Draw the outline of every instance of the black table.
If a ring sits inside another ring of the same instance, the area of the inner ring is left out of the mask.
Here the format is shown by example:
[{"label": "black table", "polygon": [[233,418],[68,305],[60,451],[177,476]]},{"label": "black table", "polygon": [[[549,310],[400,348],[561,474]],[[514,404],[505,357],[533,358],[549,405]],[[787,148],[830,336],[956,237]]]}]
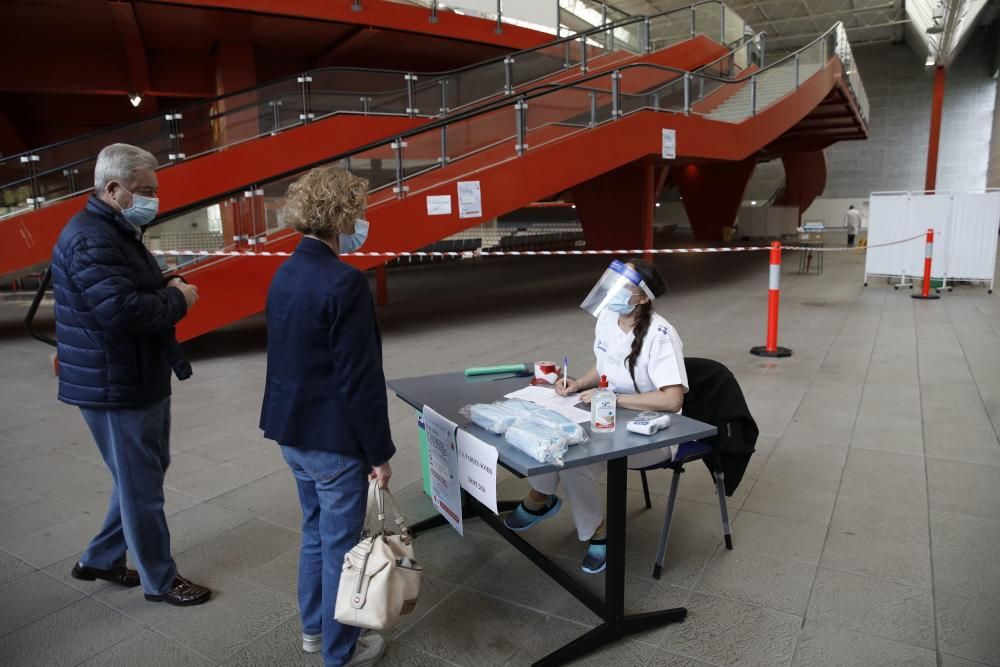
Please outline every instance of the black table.
[{"label": "black table", "polygon": [[[597,462],[607,462],[608,470],[606,514],[608,549],[604,600],[600,599],[516,533],[509,530],[491,510],[462,492],[463,514],[465,518],[480,518],[582,603],[603,619],[603,623],[535,663],[538,667],[561,665],[629,635],[682,620],[688,612],[684,607],[626,616],[624,608],[627,513],[627,474],[626,459],[630,455],[715,435],[716,427],[682,416],[675,416],[670,427],[652,436],[641,436],[627,431],[625,425],[637,412],[618,409],[618,427],[614,434],[591,435],[590,442],[569,447],[562,467],[539,462],[510,446],[502,437],[486,431],[459,414],[461,407],[473,403],[490,403],[526,385],[525,378],[498,379],[488,375],[467,378],[460,372],[389,381],[388,385],[402,400],[421,411],[426,404],[462,429],[497,448],[499,463],[517,476],[524,477]],[[436,516],[411,526],[414,533],[447,524],[443,517]],[[520,501],[497,501],[500,512],[513,510]],[[583,427],[590,433],[590,426],[587,422]]]}]

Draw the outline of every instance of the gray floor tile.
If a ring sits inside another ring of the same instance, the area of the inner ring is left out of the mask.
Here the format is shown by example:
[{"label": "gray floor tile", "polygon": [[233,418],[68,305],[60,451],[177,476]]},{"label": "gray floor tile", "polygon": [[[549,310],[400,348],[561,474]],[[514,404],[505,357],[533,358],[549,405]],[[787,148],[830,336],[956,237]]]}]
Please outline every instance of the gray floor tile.
[{"label": "gray floor tile", "polygon": [[665,650],[662,648],[655,652],[649,664],[649,667],[710,667],[710,663],[704,662],[690,658]]},{"label": "gray floor tile", "polygon": [[12,582],[33,572],[34,568],[30,565],[19,559],[7,553],[0,550],[0,586],[4,586]]},{"label": "gray floor tile", "polygon": [[[448,597],[398,638],[399,642],[456,664],[505,665],[535,635],[545,619],[544,615],[476,592],[460,589]],[[456,627],[462,627],[462,632],[453,632]]]},{"label": "gray floor tile", "polygon": [[[586,632],[588,627],[550,616],[539,624],[532,635],[525,641],[523,646],[507,664],[512,665],[527,665],[543,658]],[[652,645],[637,640],[626,640],[608,646],[574,661],[573,665],[596,667],[603,667],[609,664],[634,665],[649,665],[656,648]],[[472,664],[468,659],[457,664]]]},{"label": "gray floor tile", "polygon": [[921,504],[914,505],[905,502],[889,501],[873,502],[868,499],[842,494],[837,497],[836,505],[830,525],[846,531],[872,534],[893,540],[925,544],[929,543],[930,533],[928,528],[926,507]]},{"label": "gray floor tile", "polygon": [[459,587],[455,584],[425,574],[422,579],[420,592],[416,608],[412,612],[401,619],[399,624],[389,630],[382,632],[383,636],[393,641],[422,619]]},{"label": "gray floor tile", "polygon": [[206,500],[211,499],[265,476],[265,473],[243,468],[232,463],[223,463],[204,469],[172,482],[168,480],[167,485],[171,489]]},{"label": "gray floor tile", "polygon": [[256,567],[246,570],[241,576],[281,593],[293,596],[297,595],[297,582],[299,562],[299,549],[297,545],[296,547],[272,560]]},{"label": "gray floor tile", "polygon": [[973,661],[963,658],[942,653],[940,656],[940,667],[981,667],[985,664],[977,661]]},{"label": "gray floor tile", "polygon": [[22,485],[12,482],[0,482],[0,521],[2,521],[4,514],[9,511],[43,499],[43,495],[32,490]]},{"label": "gray floor tile", "polygon": [[47,498],[28,503],[0,515],[0,546],[27,537],[32,534],[67,521],[84,516],[84,512],[75,507],[51,498]]},{"label": "gray floor tile", "polygon": [[287,620],[297,616],[297,606],[293,597],[279,594],[255,583],[242,579],[233,579],[213,591],[213,599],[205,604],[184,609],[183,613],[171,615],[153,626],[154,630],[210,659],[221,662]]},{"label": "gray floor tile", "polygon": [[733,551],[719,549],[706,568],[697,586],[698,591],[752,605],[766,607],[798,616],[805,614],[817,566],[771,556],[741,548]]},{"label": "gray floor tile", "polygon": [[255,519],[203,542],[189,550],[190,555],[208,563],[213,564],[237,576],[241,575],[252,569],[259,567],[290,551],[298,549],[301,539],[299,534],[269,523]]},{"label": "gray floor tile", "polygon": [[767,482],[758,479],[741,509],[747,511],[780,518],[788,518],[823,525],[828,524],[834,507],[836,495],[832,492],[812,490],[808,485],[791,485],[778,482]]},{"label": "gray floor tile", "polygon": [[273,473],[214,498],[208,502],[248,518],[257,517],[267,513],[280,505],[294,504],[298,508],[298,498],[295,481],[290,471],[286,470]]},{"label": "gray floor tile", "polygon": [[324,664],[320,654],[308,654],[302,651],[301,628],[298,617],[293,617],[264,634],[260,638],[227,659],[223,664],[227,666],[240,667],[262,667],[269,665],[312,667],[320,667]]},{"label": "gray floor tile", "polygon": [[89,515],[81,515],[80,517],[55,525],[4,545],[4,549],[21,559],[39,568],[45,567],[82,551],[101,528],[103,521]]},{"label": "gray floor tile", "polygon": [[916,542],[901,542],[863,532],[858,532],[844,528],[832,527],[827,538],[821,562],[821,567],[888,580],[920,588],[931,588],[931,560],[928,545]]},{"label": "gray floor tile", "polygon": [[0,636],[5,635],[69,605],[83,597],[81,592],[65,585],[40,570],[18,579],[0,588],[0,599],[4,600],[0,608]]},{"label": "gray floor tile", "polygon": [[131,667],[135,665],[146,667],[209,667],[213,663],[157,633],[147,629],[104,651],[81,664],[80,667]]},{"label": "gray floor tile", "polygon": [[933,650],[935,646],[931,590],[915,588],[892,582],[819,568],[807,614],[810,619]]},{"label": "gray floor tile", "polygon": [[941,459],[929,458],[927,462],[927,470],[930,507],[932,512],[957,512],[992,519],[1000,515],[1000,497],[993,491],[1000,486],[1000,467]]},{"label": "gray floor tile", "polygon": [[0,654],[11,665],[75,665],[140,632],[143,627],[105,606],[88,598],[84,598],[73,604],[0,638]]},{"label": "gray floor tile", "polygon": [[926,476],[923,458],[918,456],[851,448],[839,493],[881,502],[900,502],[916,505],[926,502],[927,494]]},{"label": "gray floor tile", "polygon": [[942,653],[960,657],[992,665],[1000,664],[1000,635],[997,631],[997,620],[1000,616],[1000,605],[956,596],[945,593],[938,593],[935,600],[940,649]]},{"label": "gray floor tile", "polygon": [[962,513],[938,511],[931,509],[930,528],[935,545],[953,549],[963,549],[995,562],[1000,561],[1000,520],[974,516]]},{"label": "gray floor tile", "polygon": [[78,561],[78,559],[86,545],[82,545],[80,550],[81,552],[43,568],[46,573],[67,585],[78,590],[87,595],[90,595],[113,585],[108,582],[102,580],[86,581],[76,579],[71,576],[71,571]]},{"label": "gray floor tile", "polygon": [[195,546],[245,522],[240,516],[228,510],[206,503],[201,503],[181,511],[168,518],[168,525],[171,535],[171,545],[174,553],[184,552]]},{"label": "gray floor tile", "polygon": [[733,522],[733,540],[738,550],[745,549],[773,556],[797,561],[809,564],[818,564],[821,556],[826,533],[826,527],[787,518],[778,518],[742,510]]},{"label": "gray floor tile", "polygon": [[490,559],[505,547],[505,543],[467,530],[464,537],[460,536],[449,526],[420,533],[414,542],[414,549],[427,574],[460,584],[466,581]]},{"label": "gray floor tile", "polygon": [[798,640],[793,665],[816,667],[826,666],[859,665],[886,667],[893,666],[903,667],[918,666],[935,667],[937,663],[935,653],[929,650],[813,621],[806,621]]},{"label": "gray floor tile", "polygon": [[693,593],[688,604],[688,616],[684,622],[669,627],[662,647],[676,653],[717,665],[742,665],[751,664],[768,665],[787,664],[792,656],[802,618],[775,611],[705,595]]},{"label": "gray floor tile", "polygon": [[932,546],[934,569],[934,587],[936,591],[1000,604],[1000,569],[996,560],[988,555],[964,547],[952,548],[935,542]]}]

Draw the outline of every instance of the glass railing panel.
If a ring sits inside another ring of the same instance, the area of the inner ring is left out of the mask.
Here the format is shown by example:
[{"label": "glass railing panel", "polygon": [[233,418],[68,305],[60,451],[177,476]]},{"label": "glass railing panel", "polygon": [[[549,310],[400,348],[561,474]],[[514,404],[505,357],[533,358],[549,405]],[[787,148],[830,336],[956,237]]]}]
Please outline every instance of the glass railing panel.
[{"label": "glass railing panel", "polygon": [[799,85],[803,84],[814,74],[820,70],[823,64],[823,45],[820,41],[810,45],[798,53],[799,67],[798,81]]},{"label": "glass railing panel", "polygon": [[768,68],[756,76],[756,87],[755,113],[759,113],[771,105],[794,91],[796,87],[796,71],[794,59],[790,58],[780,63]]},{"label": "glass railing panel", "polygon": [[526,135],[526,143],[529,150],[535,149],[557,140],[569,134],[591,126],[611,117],[611,97],[608,82],[602,79],[579,86],[559,89],[527,101],[527,107],[524,112]]},{"label": "glass railing panel", "polygon": [[650,33],[651,49],[655,51],[691,38],[691,15],[690,10],[674,12],[663,16],[650,19]]},{"label": "glass railing panel", "polygon": [[448,92],[451,103],[449,109],[455,109],[503,94],[506,86],[507,76],[506,67],[503,61],[498,61],[483,66],[461,71],[449,76]]},{"label": "glass railing panel", "polygon": [[723,12],[721,3],[705,3],[694,6],[694,28],[695,34],[703,35],[717,42],[723,42],[723,32],[722,28]]},{"label": "glass railing panel", "polygon": [[382,107],[382,113],[404,113],[407,106],[407,89],[404,74],[395,72],[381,72],[368,70],[335,68],[310,72],[309,105],[315,120],[336,113],[373,113],[375,98]]},{"label": "glass railing panel", "polygon": [[516,112],[511,103],[498,109],[448,124],[446,150],[449,162],[466,157],[485,149],[509,144],[510,155],[514,153],[514,146],[516,135]]},{"label": "glass railing panel", "polygon": [[513,86],[517,87],[544,79],[570,70],[579,64],[579,48],[573,48],[576,43],[572,40],[568,40],[560,44],[551,45],[534,51],[515,55],[511,67]]},{"label": "glass railing panel", "polygon": [[403,172],[404,178],[410,178],[426,171],[437,168],[441,165],[441,157],[446,149],[447,132],[442,133],[441,129],[433,129],[406,138],[402,152],[403,160]]},{"label": "glass railing panel", "polygon": [[645,94],[646,103],[649,109],[659,111],[665,111],[673,113],[683,113],[685,108],[685,99],[684,82],[682,77],[677,77],[656,87]]},{"label": "glass railing panel", "polygon": [[11,179],[6,181],[6,185],[0,190],[0,218],[22,212],[32,208],[28,201],[33,196],[29,179],[27,177],[17,180]]},{"label": "glass railing panel", "polygon": [[742,16],[736,11],[727,5],[723,12],[723,40],[725,45],[732,47],[736,45],[743,37],[747,26]]}]

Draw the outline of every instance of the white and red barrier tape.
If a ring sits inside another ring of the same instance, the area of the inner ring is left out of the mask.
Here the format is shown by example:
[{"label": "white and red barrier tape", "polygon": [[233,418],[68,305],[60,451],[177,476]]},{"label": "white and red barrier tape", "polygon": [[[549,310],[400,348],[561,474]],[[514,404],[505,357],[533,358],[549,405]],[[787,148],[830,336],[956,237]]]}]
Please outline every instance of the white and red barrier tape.
[{"label": "white and red barrier tape", "polygon": [[[464,258],[511,256],[576,256],[609,255],[676,254],[695,254],[749,252],[771,250],[770,246],[732,246],[734,247],[701,248],[622,249],[612,250],[539,250],[514,251],[492,250],[457,251],[404,251],[356,252],[343,255],[353,257],[398,258],[420,257],[443,258],[447,257]],[[288,251],[249,251],[193,250],[151,250],[152,255],[160,256],[233,257],[287,257],[293,254]],[[913,237],[897,241],[861,247],[842,247],[782,246],[781,250],[800,250],[814,252],[842,252],[894,245],[924,238],[924,233]]]}]

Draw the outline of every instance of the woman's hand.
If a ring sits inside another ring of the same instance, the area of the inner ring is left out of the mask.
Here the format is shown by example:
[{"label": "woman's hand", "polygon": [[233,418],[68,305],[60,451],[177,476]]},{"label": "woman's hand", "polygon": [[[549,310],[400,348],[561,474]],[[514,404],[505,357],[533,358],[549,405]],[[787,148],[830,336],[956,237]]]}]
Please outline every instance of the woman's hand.
[{"label": "woman's hand", "polygon": [[580,401],[583,403],[590,404],[592,400],[592,397],[596,389],[590,389],[580,394]]},{"label": "woman's hand", "polygon": [[388,484],[392,474],[391,468],[389,462],[387,462],[379,466],[373,466],[372,470],[369,475],[369,481],[378,479],[378,484],[380,488],[384,489],[388,488]]},{"label": "woman's hand", "polygon": [[569,378],[564,389],[564,384],[562,379],[557,380],[554,387],[557,394],[561,396],[568,396],[579,392],[581,388],[581,384],[580,381]]}]

